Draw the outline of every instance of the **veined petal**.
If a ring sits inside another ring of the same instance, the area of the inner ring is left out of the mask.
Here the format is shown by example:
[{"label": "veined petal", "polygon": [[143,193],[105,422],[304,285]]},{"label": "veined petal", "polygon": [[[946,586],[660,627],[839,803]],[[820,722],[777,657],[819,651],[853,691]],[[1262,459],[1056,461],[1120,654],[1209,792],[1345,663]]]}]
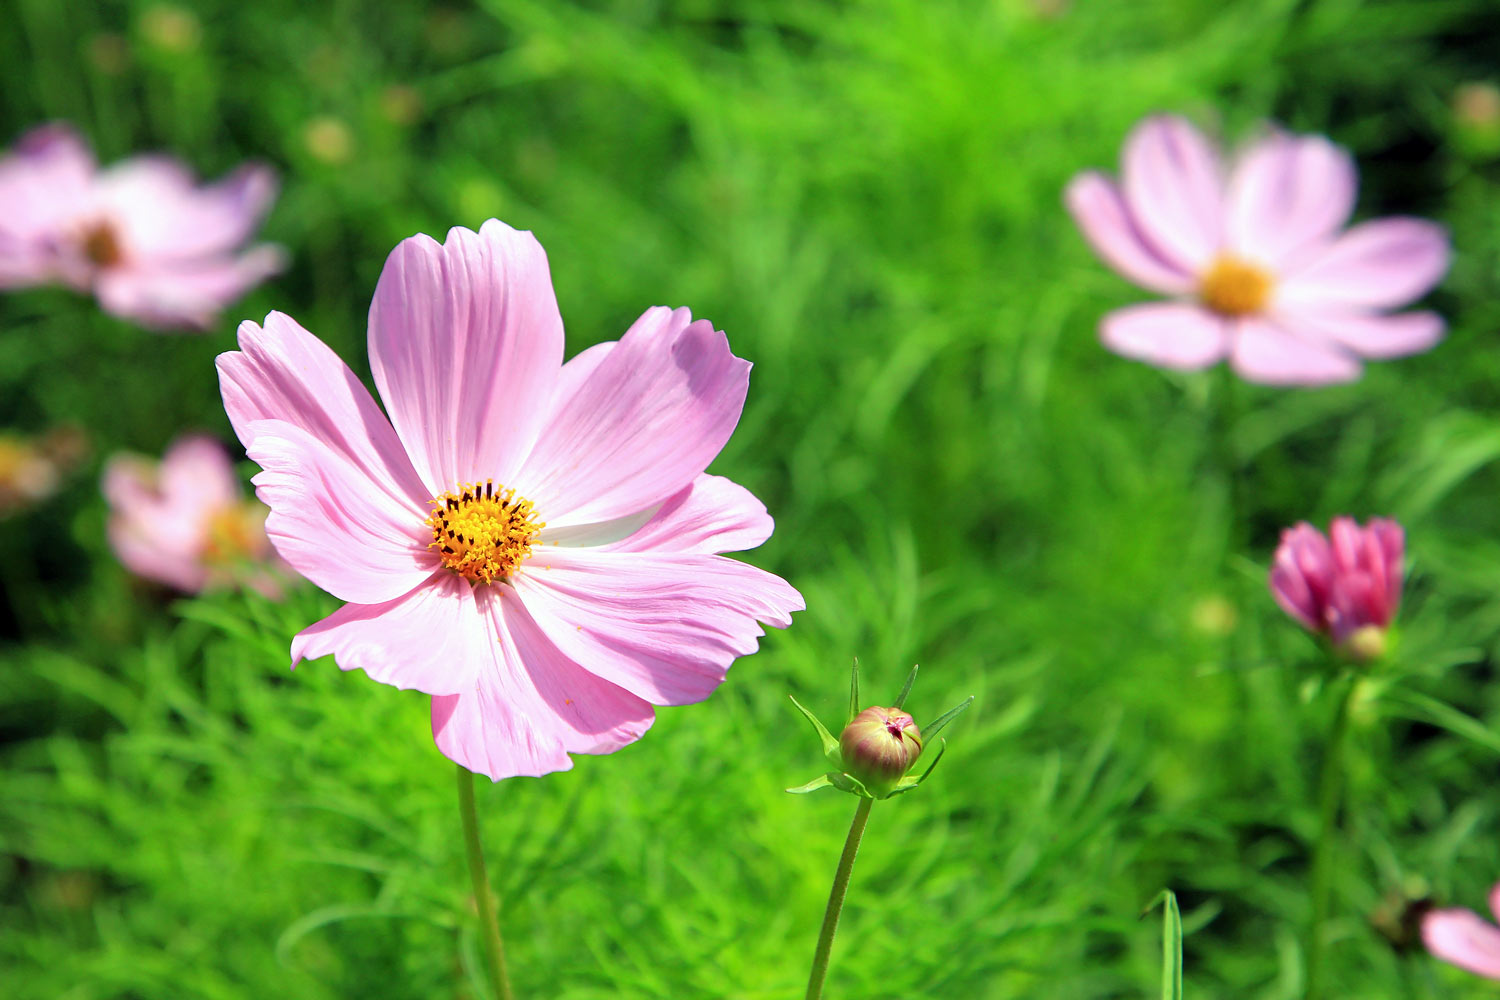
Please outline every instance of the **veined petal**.
[{"label": "veined petal", "polygon": [[369,340],[373,375],[393,424],[431,496],[489,477],[512,486],[515,472],[533,445],[552,399],[562,358],[563,330],[544,252],[533,236],[491,219],[477,232],[454,227],[443,245],[422,234],[402,241],[391,254],[380,277],[370,311]]},{"label": "veined petal", "polygon": [[1191,123],[1176,115],[1155,115],[1138,124],[1127,139],[1122,159],[1122,184],[1130,214],[1156,249],[1178,267],[1196,274],[1220,248],[1224,198],[1222,169],[1217,151]]},{"label": "veined petal", "polygon": [[1100,330],[1101,342],[1115,353],[1159,366],[1180,370],[1197,370],[1216,363],[1224,357],[1229,347],[1228,326],[1225,320],[1195,305],[1175,302],[1141,304],[1122,308],[1107,314],[1101,321]]},{"label": "veined petal", "polygon": [[1268,319],[1250,316],[1236,321],[1231,360],[1236,371],[1247,380],[1269,384],[1319,385],[1350,381],[1359,377],[1362,367],[1354,355],[1313,335],[1303,335]]},{"label": "veined petal", "polygon": [[692,321],[688,309],[671,310],[659,307],[648,310],[604,356],[555,413],[517,479],[516,490],[534,502],[542,519],[557,526],[606,521],[639,513],[665,501],[693,481],[719,452],[738,422],[748,385],[749,363],[732,355],[725,336],[706,321]]},{"label": "veined petal", "polygon": [[341,670],[363,669],[372,679],[403,689],[413,689],[432,695],[458,694],[473,686],[482,660],[491,655],[484,638],[487,634],[469,582],[452,572],[438,571],[405,595],[377,604],[347,604],[331,615],[298,633],[291,645],[292,668],[304,660],[332,654]]},{"label": "veined petal", "polygon": [[293,423],[339,454],[388,495],[404,498],[419,511],[434,494],[427,492],[390,425],[363,384],[334,352],[285,314],[272,311],[263,328],[248,320],[239,327],[239,351],[222,354],[216,359],[225,408],[239,438],[248,449],[253,443],[252,428],[258,420],[283,420]]},{"label": "veined petal", "polygon": [[306,578],[340,599],[361,604],[379,604],[409,592],[436,570],[439,561],[428,548],[431,534],[424,523],[427,513],[409,499],[392,495],[343,455],[299,426],[285,421],[271,420],[251,424],[248,455],[263,468],[254,478],[258,497],[272,510],[266,521],[266,533],[282,558]]},{"label": "veined petal", "polygon": [[1357,225],[1326,246],[1311,249],[1286,268],[1276,289],[1276,301],[1279,306],[1322,308],[1343,306],[1364,309],[1400,308],[1429,291],[1447,272],[1450,247],[1445,229],[1435,223],[1417,218],[1394,217],[1374,220]]},{"label": "veined petal", "polygon": [[94,290],[102,306],[110,312],[157,329],[206,329],[216,324],[220,311],[266,278],[285,269],[285,253],[277,246],[259,245],[240,254],[185,262],[152,262],[139,266],[129,265],[102,271],[94,281]]},{"label": "veined petal", "polygon": [[537,552],[511,583],[539,626],[562,653],[595,674],[656,705],[683,704],[705,699],[720,683],[734,658],[754,652],[763,631],[758,622],[784,627],[790,623],[790,613],[805,607],[801,595],[778,577],[744,563],[718,556],[683,553],[641,553],[557,548]]},{"label": "veined petal", "polygon": [[1148,241],[1131,215],[1116,185],[1098,171],[1087,171],[1074,177],[1065,190],[1064,199],[1069,212],[1091,246],[1118,273],[1144,288],[1167,294],[1185,294],[1193,289],[1194,280],[1187,271],[1165,259]]},{"label": "veined petal", "polygon": [[1288,312],[1284,320],[1287,326],[1314,332],[1319,338],[1339,344],[1363,357],[1377,359],[1399,357],[1427,351],[1441,340],[1445,329],[1444,319],[1432,312],[1410,312],[1391,315],[1349,312],[1320,312],[1297,310]]},{"label": "veined petal", "polygon": [[1473,912],[1465,909],[1452,908],[1429,911],[1422,919],[1422,934],[1425,945],[1434,956],[1466,970],[1491,979],[1500,979],[1500,929],[1484,920]]},{"label": "veined petal", "polygon": [[536,776],[573,767],[568,752],[608,752],[642,736],[655,717],[650,705],[584,670],[563,655],[542,634],[510,588],[503,586],[481,590],[477,595],[484,631],[481,640],[489,654],[480,658],[480,669],[472,687],[461,694],[434,698],[432,708],[433,735],[440,750],[451,759],[494,780],[519,775]]},{"label": "veined petal", "polygon": [[675,552],[709,554],[752,549],[763,543],[772,533],[774,522],[763,504],[745,488],[723,477],[701,474],[688,487],[665,502],[644,525],[624,539],[605,546],[608,550],[626,552]]},{"label": "veined petal", "polygon": [[1357,188],[1357,174],[1351,156],[1322,136],[1293,136],[1277,133],[1255,144],[1239,161],[1231,178],[1227,203],[1229,247],[1238,255],[1276,267],[1305,246],[1328,238],[1346,223],[1353,209]]}]

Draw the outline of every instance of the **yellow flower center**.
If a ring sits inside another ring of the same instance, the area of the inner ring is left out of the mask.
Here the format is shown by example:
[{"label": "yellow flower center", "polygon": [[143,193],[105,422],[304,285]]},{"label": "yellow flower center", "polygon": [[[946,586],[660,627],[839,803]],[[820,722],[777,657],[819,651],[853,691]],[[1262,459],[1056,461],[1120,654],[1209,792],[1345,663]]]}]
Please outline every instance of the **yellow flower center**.
[{"label": "yellow flower center", "polygon": [[83,232],[81,244],[85,257],[97,267],[106,268],[118,265],[124,258],[123,250],[113,227],[107,222],[102,221],[93,224]]},{"label": "yellow flower center", "polygon": [[1201,277],[1198,291],[1200,300],[1207,308],[1226,316],[1239,316],[1261,311],[1269,301],[1273,285],[1273,277],[1263,269],[1231,255],[1221,255]]},{"label": "yellow flower center", "polygon": [[448,492],[429,502],[435,509],[426,522],[433,530],[433,539],[429,547],[436,549],[444,565],[470,581],[486,583],[507,579],[530,554],[532,542],[545,525],[536,519],[531,502],[516,496],[512,489],[495,487],[492,481],[462,485],[459,492]]},{"label": "yellow flower center", "polygon": [[267,542],[264,532],[265,509],[256,503],[244,503],[228,506],[214,513],[208,520],[201,556],[205,562],[216,565],[231,565],[245,560],[258,558],[264,554]]}]

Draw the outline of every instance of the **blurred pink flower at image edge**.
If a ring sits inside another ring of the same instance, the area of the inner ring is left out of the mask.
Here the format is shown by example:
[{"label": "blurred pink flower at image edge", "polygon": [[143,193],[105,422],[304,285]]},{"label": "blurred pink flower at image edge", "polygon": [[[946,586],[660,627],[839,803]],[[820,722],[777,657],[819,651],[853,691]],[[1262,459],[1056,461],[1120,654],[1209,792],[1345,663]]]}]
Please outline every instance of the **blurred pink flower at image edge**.
[{"label": "blurred pink flower at image edge", "polygon": [[1124,307],[1105,315],[1100,328],[1102,342],[1116,353],[1169,369],[1198,370],[1226,359],[1247,380],[1272,384],[1322,384],[1356,379],[1363,359],[1391,358],[1428,350],[1442,338],[1444,321],[1431,311],[1390,314],[1430,291],[1448,270],[1449,248],[1445,230],[1430,221],[1406,217],[1379,218],[1345,229],[1355,204],[1358,177],[1351,156],[1322,136],[1295,136],[1273,128],[1229,162],[1193,125],[1178,116],[1156,115],[1138,124],[1125,142],[1119,184],[1096,170],[1076,175],[1065,190],[1066,205],[1093,249],[1124,278],[1173,300]]},{"label": "blurred pink flower at image edge", "polygon": [[185,165],[163,155],[137,156],[100,169],[85,141],[67,124],[53,123],[28,131],[0,161],[0,288],[18,288],[57,283],[93,294],[108,312],[154,328],[207,328],[215,322],[219,311],[285,265],[281,248],[264,244],[241,250],[273,203],[278,185],[268,167],[247,164],[215,184],[199,185]]},{"label": "blurred pink flower at image edge", "polygon": [[1328,637],[1335,647],[1359,660],[1373,659],[1383,652],[1386,632],[1398,609],[1403,582],[1404,533],[1400,525],[1386,518],[1374,518],[1363,528],[1351,517],[1334,517],[1327,536],[1305,521],[1283,531],[1270,571],[1269,584],[1274,598],[1284,611],[1313,633]]},{"label": "blurred pink flower at image edge", "polygon": [[563,365],[563,330],[545,253],[533,236],[491,219],[477,232],[454,227],[442,245],[422,234],[400,242],[384,265],[369,316],[369,355],[385,414],[342,359],[281,312],[240,326],[239,350],[218,357],[225,407],[249,455],[264,470],[254,477],[272,542],[290,566],[347,604],[294,637],[291,663],[332,653],[342,670],[362,669],[374,680],[432,695],[431,724],[437,746],[449,759],[494,779],[569,769],[571,753],[610,753],[640,738],[654,721],[654,706],[698,702],[716,690],[733,660],[756,650],[763,623],[785,628],[803,598],[780,577],[717,554],[759,546],[774,527],[763,505],[742,486],[704,471],[739,423],[751,364],[732,355],[725,335],[682,309],[650,308],[617,341],[595,345]]},{"label": "blurred pink flower at image edge", "polygon": [[[1461,907],[1430,910],[1422,919],[1422,937],[1427,949],[1436,957],[1471,972],[1493,980],[1500,980],[1500,927],[1470,910]],[[1490,890],[1488,901],[1492,912],[1500,920],[1500,883]]]},{"label": "blurred pink flower at image edge", "polygon": [[159,463],[130,453],[113,456],[105,465],[102,487],[110,508],[108,535],[112,547],[126,569],[142,577],[190,594],[208,587],[242,583],[273,597],[280,593],[272,567],[274,557],[263,527],[267,510],[257,502],[246,499],[230,458],[221,444],[210,437],[195,435],[176,440]]}]

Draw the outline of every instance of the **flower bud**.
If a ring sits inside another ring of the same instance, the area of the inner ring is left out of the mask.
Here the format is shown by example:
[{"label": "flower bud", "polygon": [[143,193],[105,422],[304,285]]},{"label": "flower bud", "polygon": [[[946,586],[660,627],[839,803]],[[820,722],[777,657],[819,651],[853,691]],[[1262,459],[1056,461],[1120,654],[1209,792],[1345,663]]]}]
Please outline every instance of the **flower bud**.
[{"label": "flower bud", "polygon": [[839,746],[845,771],[859,779],[876,798],[884,797],[906,773],[922,751],[922,736],[912,716],[897,708],[872,707],[859,712],[840,735]]}]

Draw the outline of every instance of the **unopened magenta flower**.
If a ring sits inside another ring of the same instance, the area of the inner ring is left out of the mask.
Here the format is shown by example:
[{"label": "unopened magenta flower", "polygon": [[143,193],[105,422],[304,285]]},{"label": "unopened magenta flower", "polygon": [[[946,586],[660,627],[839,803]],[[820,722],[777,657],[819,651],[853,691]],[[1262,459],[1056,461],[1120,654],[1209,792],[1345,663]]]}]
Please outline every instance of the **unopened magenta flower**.
[{"label": "unopened magenta flower", "polygon": [[859,712],[840,734],[839,745],[845,772],[860,780],[866,788],[878,797],[885,795],[903,778],[921,753],[923,746],[922,736],[913,717],[902,709],[874,706]]},{"label": "unopened magenta flower", "polygon": [[201,186],[183,164],[164,156],[138,156],[100,170],[85,142],[68,125],[51,124],[29,131],[0,162],[0,289],[59,283],[95,295],[105,310],[152,328],[206,328],[214,323],[220,310],[283,266],[283,251],[269,244],[243,248],[274,201],[277,184],[266,166],[245,165],[217,183]]},{"label": "unopened magenta flower", "polygon": [[650,308],[615,342],[596,345],[562,365],[563,330],[544,252],[532,235],[491,219],[477,233],[455,227],[442,245],[423,235],[401,241],[384,266],[369,316],[369,357],[385,413],[342,361],[287,315],[240,326],[240,349],[218,359],[226,410],[260,472],[253,481],[270,510],[267,532],[288,564],[347,604],[293,639],[292,663],[332,653],[341,668],[432,695],[432,726],[438,748],[452,760],[494,779],[568,769],[571,753],[609,753],[639,738],[653,724],[653,707],[702,701],[719,685],[734,658],[755,651],[762,622],[784,628],[804,601],[782,578],[717,554],[756,547],[773,526],[763,505],[738,484],[704,472],[739,422],[751,364],[732,355],[725,335],[682,309]]},{"label": "unopened magenta flower", "polygon": [[1356,201],[1357,175],[1350,155],[1322,136],[1295,136],[1274,129],[1229,160],[1184,118],[1159,114],[1140,123],[1126,140],[1119,184],[1095,170],[1076,175],[1065,192],[1066,205],[1094,250],[1122,276],[1171,300],[1130,306],[1109,313],[1100,324],[1103,343],[1116,353],[1167,368],[1196,371],[1226,358],[1242,378],[1270,384],[1318,384],[1354,380],[1361,372],[1361,359],[1391,358],[1428,350],[1441,338],[1445,323],[1433,312],[1390,313],[1426,294],[1446,273],[1450,250],[1444,229],[1429,221],[1404,217],[1379,218],[1345,229]]},{"label": "unopened magenta flower", "polygon": [[226,449],[210,437],[193,435],[177,439],[158,463],[142,456],[123,454],[112,457],[106,464],[102,487],[110,508],[108,531],[110,543],[124,566],[137,575],[191,594],[211,586],[241,583],[273,596],[279,591],[272,568],[273,555],[264,528],[267,511],[261,504],[246,498]]},{"label": "unopened magenta flower", "polygon": [[1273,560],[1269,581],[1274,600],[1290,615],[1310,631],[1328,638],[1337,649],[1361,662],[1376,658],[1384,652],[1386,634],[1399,605],[1403,581],[1404,534],[1400,525],[1390,519],[1374,518],[1363,528],[1351,517],[1336,517],[1331,523],[1328,537],[1304,521],[1284,531]]},{"label": "unopened magenta flower", "polygon": [[[1422,936],[1427,949],[1438,958],[1489,979],[1500,980],[1500,928],[1469,909],[1447,908],[1429,911],[1422,919]],[[1490,890],[1489,903],[1491,911],[1500,919],[1500,883]]]}]

